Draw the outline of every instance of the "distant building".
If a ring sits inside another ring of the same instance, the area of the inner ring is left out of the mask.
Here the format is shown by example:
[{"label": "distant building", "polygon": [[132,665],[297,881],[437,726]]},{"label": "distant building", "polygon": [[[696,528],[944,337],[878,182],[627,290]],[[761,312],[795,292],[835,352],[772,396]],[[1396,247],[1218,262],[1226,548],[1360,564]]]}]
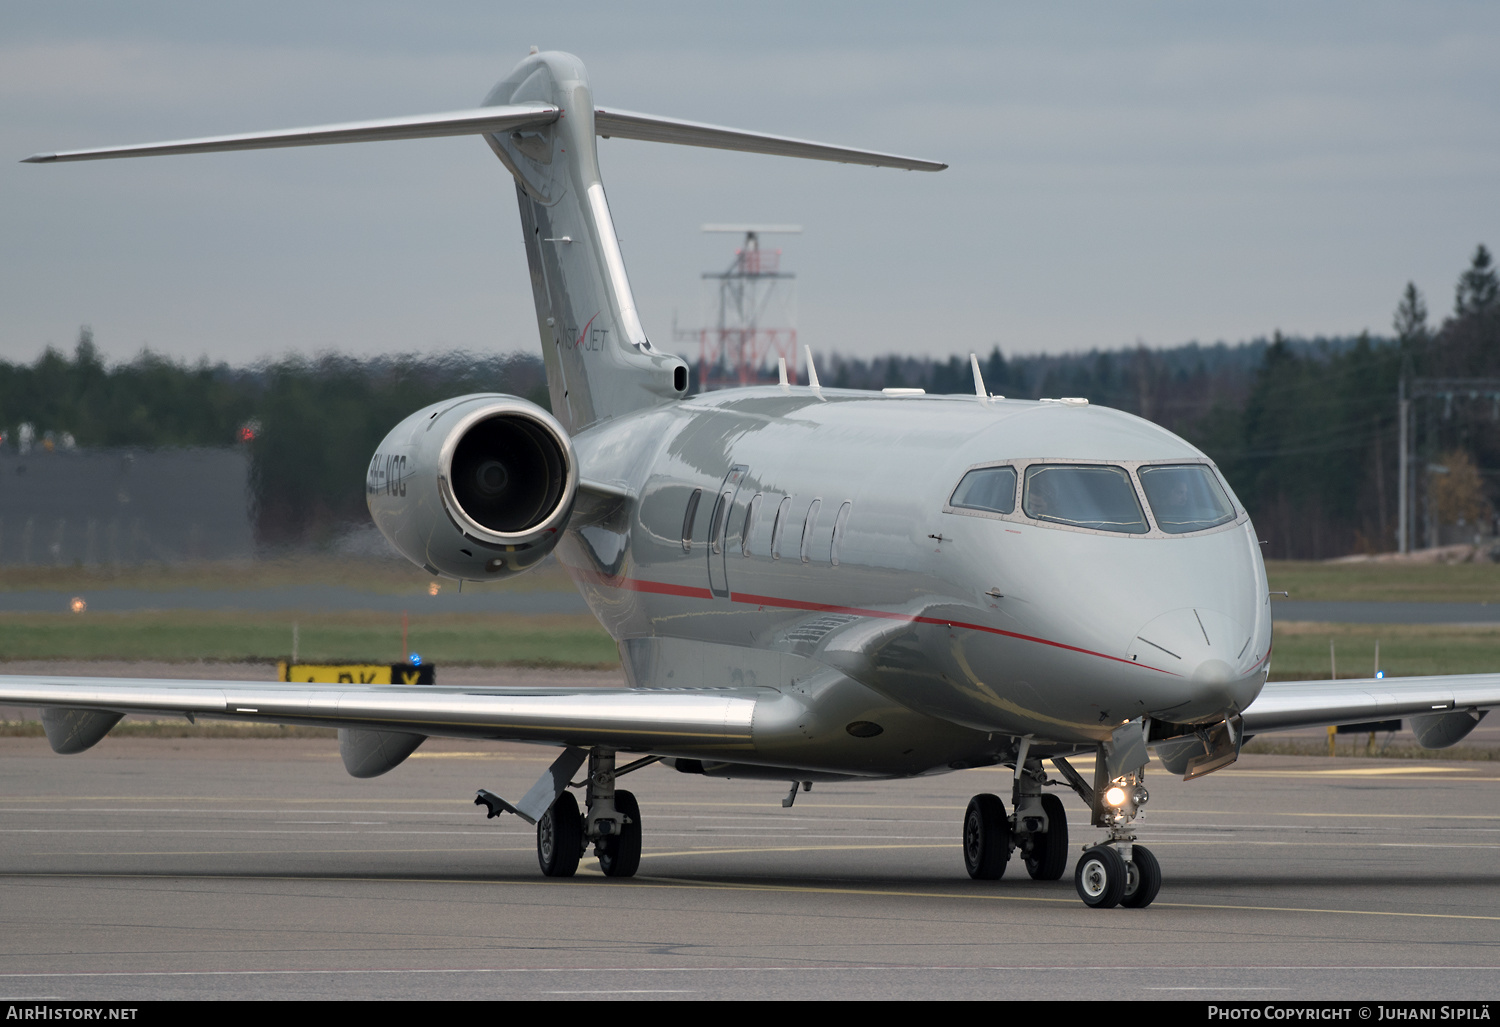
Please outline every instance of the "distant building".
[{"label": "distant building", "polygon": [[254,546],[249,454],[244,448],[122,449],[46,449],[35,447],[24,453],[0,448],[0,565],[111,565],[251,558]]}]

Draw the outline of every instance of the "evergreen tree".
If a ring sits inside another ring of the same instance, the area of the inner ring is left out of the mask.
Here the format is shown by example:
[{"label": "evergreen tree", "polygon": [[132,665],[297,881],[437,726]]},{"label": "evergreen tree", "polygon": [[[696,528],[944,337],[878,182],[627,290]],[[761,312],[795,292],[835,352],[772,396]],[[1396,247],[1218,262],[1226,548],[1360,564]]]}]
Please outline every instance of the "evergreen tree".
[{"label": "evergreen tree", "polygon": [[1470,268],[1461,275],[1456,288],[1455,316],[1461,318],[1486,314],[1495,310],[1500,299],[1500,284],[1493,266],[1491,257],[1484,244],[1477,246]]},{"label": "evergreen tree", "polygon": [[1426,341],[1429,335],[1427,323],[1427,310],[1423,297],[1412,281],[1408,283],[1394,314],[1393,325],[1398,341],[1404,349],[1420,345]]}]

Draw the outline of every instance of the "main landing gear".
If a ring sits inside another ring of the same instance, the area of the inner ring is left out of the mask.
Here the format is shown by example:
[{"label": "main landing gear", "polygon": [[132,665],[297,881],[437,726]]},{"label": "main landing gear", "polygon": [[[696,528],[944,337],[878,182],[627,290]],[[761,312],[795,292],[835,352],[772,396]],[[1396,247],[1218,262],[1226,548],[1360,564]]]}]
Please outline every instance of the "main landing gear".
[{"label": "main landing gear", "polygon": [[[1092,788],[1064,758],[1052,760],[1067,782],[1092,808],[1092,826],[1108,828],[1108,839],[1085,849],[1074,867],[1075,889],[1084,903],[1093,908],[1145,908],[1156,898],[1161,886],[1161,868],[1152,851],[1136,843],[1132,822],[1149,797],[1144,785],[1144,751],[1141,747],[1142,764],[1132,771],[1111,773],[1111,753],[1100,749]],[[1024,741],[1018,756],[1012,797],[1015,813],[1008,816],[1002,799],[989,793],[973,796],[966,811],[963,829],[963,852],[967,871],[973,879],[994,880],[1002,877],[1013,851],[1020,853],[1033,880],[1057,880],[1064,875],[1069,857],[1067,823],[1062,804],[1055,794],[1042,794],[1042,785],[1048,783],[1040,760],[1027,758]]]},{"label": "main landing gear", "polygon": [[639,868],[642,849],[642,828],[639,806],[632,792],[615,789],[616,772],[614,751],[595,749],[589,753],[589,770],[585,800],[586,812],[581,813],[573,794],[564,790],[537,823],[537,855],[542,874],[551,877],[572,877],[588,844],[592,842],[602,872],[608,877],[632,877]]},{"label": "main landing gear", "polygon": [[[602,872],[609,877],[632,877],[638,870],[642,852],[642,827],[639,806],[632,792],[615,788],[617,777],[659,761],[659,757],[645,757],[617,769],[614,751],[600,747],[588,750],[568,748],[518,803],[511,803],[481,788],[475,803],[487,807],[489,818],[509,811],[535,824],[538,863],[543,874],[549,877],[574,877],[582,856],[591,842]],[[586,759],[588,764],[583,811],[568,788],[571,775]]]},{"label": "main landing gear", "polygon": [[1029,875],[1036,880],[1059,880],[1065,871],[1068,857],[1067,819],[1061,802],[1056,795],[1043,795],[1041,789],[1046,779],[1040,760],[1026,760],[1023,755],[1013,787],[1012,800],[1016,812],[1008,817],[1005,805],[999,797],[991,794],[976,795],[969,803],[964,820],[963,845],[966,869],[973,879],[994,880],[1002,877],[1013,852],[1019,852]]}]

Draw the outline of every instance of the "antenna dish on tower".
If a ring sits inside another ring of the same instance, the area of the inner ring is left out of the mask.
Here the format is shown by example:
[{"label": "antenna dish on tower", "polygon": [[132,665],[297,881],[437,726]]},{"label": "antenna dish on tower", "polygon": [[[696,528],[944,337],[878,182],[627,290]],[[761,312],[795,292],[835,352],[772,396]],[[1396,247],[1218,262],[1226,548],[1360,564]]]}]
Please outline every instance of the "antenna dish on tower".
[{"label": "antenna dish on tower", "polygon": [[730,224],[710,223],[701,226],[701,230],[706,233],[741,233],[758,235],[763,234],[801,234],[803,230],[802,225],[782,224]]}]

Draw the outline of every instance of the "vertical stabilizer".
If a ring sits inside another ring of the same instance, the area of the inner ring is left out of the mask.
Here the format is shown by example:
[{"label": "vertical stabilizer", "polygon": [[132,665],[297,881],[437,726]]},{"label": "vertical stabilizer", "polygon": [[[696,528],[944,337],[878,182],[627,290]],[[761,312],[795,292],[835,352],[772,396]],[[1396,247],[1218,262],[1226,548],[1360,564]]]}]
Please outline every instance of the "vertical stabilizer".
[{"label": "vertical stabilizer", "polygon": [[582,62],[567,53],[547,52],[530,55],[488,95],[484,106],[503,106],[521,102],[553,105],[563,112],[556,122],[485,134],[485,138],[516,179],[521,219],[554,415],[573,433],[597,421],[653,406],[687,394],[687,365],[681,358],[655,351],[645,333],[634,302],[598,169],[593,99]]},{"label": "vertical stabilizer", "polygon": [[37,164],[482,134],[515,179],[554,416],[570,431],[686,396],[688,367],[679,357],[656,352],[647,338],[637,312],[599,174],[595,133],[634,139],[912,170],[939,171],[947,166],[934,161],[613,109],[595,109],[583,64],[570,54],[551,52],[530,54],[476,109],[99,148],[32,154],[24,162]]}]

